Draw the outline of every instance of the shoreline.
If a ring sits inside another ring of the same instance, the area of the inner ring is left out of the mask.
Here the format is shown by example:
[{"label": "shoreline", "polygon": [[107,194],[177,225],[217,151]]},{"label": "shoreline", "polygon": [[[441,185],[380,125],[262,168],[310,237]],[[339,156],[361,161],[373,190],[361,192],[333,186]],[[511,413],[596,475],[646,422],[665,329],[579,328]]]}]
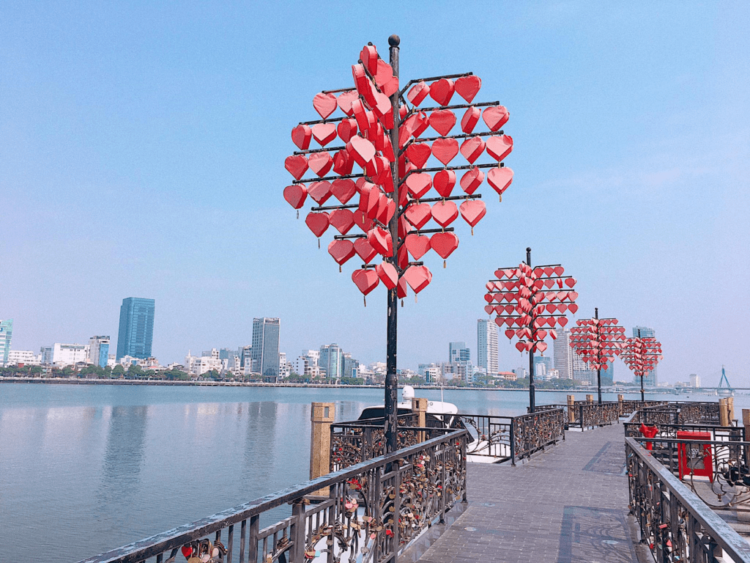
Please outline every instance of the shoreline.
[{"label": "shoreline", "polygon": [[[104,379],[68,378],[36,378],[0,377],[0,383],[55,384],[86,385],[136,385],[159,386],[212,387],[251,387],[307,388],[342,389],[382,389],[381,385],[352,385],[309,383],[278,383],[244,382],[192,381]],[[503,391],[528,392],[528,388],[480,387],[460,387],[446,386],[442,390],[479,391]],[[536,392],[571,393],[595,393],[597,388],[545,389],[536,388]],[[620,389],[610,391],[603,389],[602,393],[618,393],[626,395],[640,395],[640,389],[635,389],[631,391]],[[440,386],[420,385],[414,385],[414,389],[425,390],[440,390]],[[680,395],[685,393],[671,393],[663,391],[645,391],[645,394],[671,394]],[[699,393],[709,395],[710,393]]]}]

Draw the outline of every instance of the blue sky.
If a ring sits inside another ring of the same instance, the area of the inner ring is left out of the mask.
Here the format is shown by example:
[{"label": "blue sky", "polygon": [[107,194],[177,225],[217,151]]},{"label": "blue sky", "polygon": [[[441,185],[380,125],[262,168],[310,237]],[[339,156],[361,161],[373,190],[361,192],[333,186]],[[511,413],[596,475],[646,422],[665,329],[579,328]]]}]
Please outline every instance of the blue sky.
[{"label": "blue sky", "polygon": [[[427,262],[435,274],[430,286],[400,309],[400,366],[446,359],[449,340],[465,340],[476,354],[476,320],[482,317],[484,283],[498,266],[517,264],[531,245],[534,263],[561,262],[578,280],[580,314],[617,316],[625,326],[654,326],[665,348],[660,377],[676,382],[695,372],[715,384],[723,362],[734,385],[750,386],[745,332],[750,311],[745,293],[749,274],[750,72],[750,5],[740,2],[630,2],[493,2],[481,3],[217,3],[4,2],[0,8],[0,318],[15,318],[14,349],[36,349],[54,342],[85,342],[92,334],[116,334],[120,301],[129,296],[156,298],[155,353],[163,362],[181,361],[187,351],[250,344],[253,316],[282,317],[282,350],[295,357],[301,349],[335,341],[364,362],[385,358],[385,292],[382,286],[369,296],[367,309],[350,279],[351,263],[343,275],[281,196],[289,177],[282,164],[294,148],[288,134],[297,121],[316,118],[311,101],[317,91],[351,85],[350,66],[367,40],[385,52],[390,33],[401,35],[401,83],[413,77],[472,71],[483,79],[479,100],[498,100],[512,112],[505,131],[515,139],[514,153],[505,160],[516,176],[501,205],[486,184],[482,189],[489,211],[471,237],[465,224],[457,227],[461,243],[444,270],[437,255]],[[513,368],[525,360],[501,337],[501,367]]]}]

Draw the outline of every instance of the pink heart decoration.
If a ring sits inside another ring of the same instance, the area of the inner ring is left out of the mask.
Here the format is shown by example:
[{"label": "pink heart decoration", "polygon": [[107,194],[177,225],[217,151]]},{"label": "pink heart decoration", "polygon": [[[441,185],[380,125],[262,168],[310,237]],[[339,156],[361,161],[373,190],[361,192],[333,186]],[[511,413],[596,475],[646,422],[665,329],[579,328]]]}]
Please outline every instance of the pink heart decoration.
[{"label": "pink heart decoration", "polygon": [[352,279],[360,291],[365,295],[369,294],[379,283],[379,278],[375,270],[371,269],[357,269],[352,274]]},{"label": "pink heart decoration", "polygon": [[368,114],[362,101],[358,98],[352,102],[352,111],[356,122],[359,128],[363,135],[368,131],[370,125],[367,114]]},{"label": "pink heart decoration", "polygon": [[354,243],[354,249],[357,254],[365,264],[369,264],[377,254],[376,250],[370,245],[366,238],[358,238]]},{"label": "pink heart decoration", "polygon": [[419,169],[423,168],[430,156],[432,150],[428,144],[424,143],[413,143],[406,149],[405,153],[410,162],[414,164]]},{"label": "pink heart decoration", "polygon": [[456,250],[459,244],[459,239],[453,232],[446,232],[442,233],[436,233],[431,236],[431,247],[441,258],[446,259],[451,255],[454,250]]},{"label": "pink heart decoration", "polygon": [[349,240],[333,240],[328,247],[328,252],[339,265],[341,265],[350,259],[355,253],[353,243]]},{"label": "pink heart decoration", "polygon": [[414,292],[417,294],[425,288],[430,282],[432,278],[432,275],[428,268],[424,266],[411,266],[404,272],[403,277]]},{"label": "pink heart decoration", "polygon": [[350,90],[339,95],[337,101],[339,107],[348,117],[353,115],[352,103],[358,99],[358,94],[356,90]]},{"label": "pink heart decoration", "polygon": [[484,295],[484,298],[486,302],[491,303],[494,298],[494,295],[489,293]]},{"label": "pink heart decoration", "polygon": [[548,313],[552,314],[553,313],[557,310],[557,305],[555,304],[550,304],[552,303],[548,304],[545,307]]},{"label": "pink heart decoration", "polygon": [[290,156],[285,159],[285,167],[296,180],[300,180],[308,168],[308,161],[306,157],[302,155],[297,155],[293,156]]},{"label": "pink heart decoration", "polygon": [[466,172],[461,179],[460,184],[464,192],[470,195],[474,193],[482,183],[484,179],[484,173],[478,168],[473,168]]},{"label": "pink heart decoration", "polygon": [[462,203],[460,207],[460,213],[464,220],[473,228],[486,214],[486,206],[484,202],[480,200],[467,200]]},{"label": "pink heart decoration", "polygon": [[448,135],[448,134],[454,126],[456,122],[456,116],[452,111],[445,109],[447,110],[438,110],[432,112],[429,119],[429,123],[432,128],[442,136]]},{"label": "pink heart decoration", "polygon": [[374,145],[369,141],[359,136],[353,136],[347,145],[347,148],[358,164],[363,167],[374,158],[376,151]]},{"label": "pink heart decoration", "polygon": [[333,160],[331,156],[328,152],[318,152],[310,155],[308,159],[308,164],[311,170],[320,177],[325,176],[330,170],[333,164]]},{"label": "pink heart decoration", "polygon": [[494,106],[484,109],[483,119],[490,130],[494,132],[498,130],[508,121],[509,115],[508,110],[503,106]]},{"label": "pink heart decoration", "polygon": [[459,149],[458,142],[452,138],[442,138],[434,141],[432,145],[432,153],[442,164],[447,165],[458,153]]},{"label": "pink heart decoration", "polygon": [[576,285],[576,280],[573,278],[566,278],[564,282],[567,287],[572,288]]},{"label": "pink heart decoration", "polygon": [[324,212],[319,213],[311,212],[306,217],[305,222],[310,229],[315,235],[316,237],[320,237],[327,229],[330,223],[328,214]]},{"label": "pink heart decoration", "polygon": [[379,207],[377,218],[379,222],[385,225],[388,225],[396,210],[396,203],[392,199],[385,197],[384,199],[386,203],[383,207]]},{"label": "pink heart decoration", "polygon": [[502,161],[513,149],[513,142],[512,137],[505,135],[498,136],[494,136],[489,138],[486,143],[486,148],[488,155],[498,161]]},{"label": "pink heart decoration", "polygon": [[456,175],[454,171],[450,170],[441,170],[436,173],[433,180],[433,186],[441,197],[450,197],[452,190],[456,183]]},{"label": "pink heart decoration", "polygon": [[426,98],[430,91],[430,87],[423,81],[421,81],[413,86],[408,93],[407,97],[412,104],[418,107],[425,98]]},{"label": "pink heart decoration", "polygon": [[564,272],[564,268],[562,266],[558,266],[554,268],[554,274],[557,276],[562,276]]},{"label": "pink heart decoration", "polygon": [[426,173],[413,173],[406,178],[405,183],[409,193],[414,199],[419,199],[429,191],[432,185],[432,179],[430,175]]},{"label": "pink heart decoration", "polygon": [[455,90],[467,103],[471,103],[481,87],[482,82],[480,77],[471,75],[459,78],[455,84]]},{"label": "pink heart decoration", "polygon": [[308,125],[300,124],[292,130],[291,135],[292,140],[295,145],[301,150],[308,150],[312,136],[312,129]]},{"label": "pink heart decoration", "polygon": [[401,277],[398,282],[397,291],[397,298],[402,299],[406,297],[408,293],[408,289],[405,277]]},{"label": "pink heart decoration", "polygon": [[383,86],[393,78],[393,70],[390,64],[385,61],[381,59],[377,59],[377,68],[375,73],[373,73],[374,78],[377,85],[382,90]]},{"label": "pink heart decoration", "polygon": [[548,334],[546,330],[537,330],[535,334],[536,341],[537,340],[543,340],[547,335]]},{"label": "pink heart decoration", "polygon": [[316,201],[320,205],[326,202],[331,196],[331,184],[326,181],[319,181],[309,184],[308,193],[312,199]]},{"label": "pink heart decoration", "polygon": [[526,350],[526,346],[524,342],[520,341],[515,344],[515,347],[522,353]]},{"label": "pink heart decoration", "polygon": [[577,313],[578,309],[578,305],[577,305],[573,303],[568,305],[568,310],[572,313],[574,314]]},{"label": "pink heart decoration", "polygon": [[398,282],[398,272],[392,264],[388,262],[383,262],[375,267],[375,270],[380,280],[381,280],[388,290],[390,290],[396,287]]},{"label": "pink heart decoration", "polygon": [[405,245],[408,251],[416,261],[423,257],[430,249],[430,238],[427,236],[421,236],[413,234],[410,234],[406,239]]},{"label": "pink heart decoration", "polygon": [[320,123],[312,127],[312,134],[316,141],[323,147],[336,138],[337,134],[336,124],[331,123]]},{"label": "pink heart decoration", "polygon": [[575,301],[578,297],[579,296],[578,292],[572,291],[568,293],[568,296],[571,301]]},{"label": "pink heart decoration", "polygon": [[511,340],[515,335],[515,330],[511,329],[507,329],[504,334],[505,334],[508,339]]},{"label": "pink heart decoration", "polygon": [[398,77],[393,76],[381,87],[382,91],[386,96],[390,97],[399,90],[399,81]]},{"label": "pink heart decoration", "polygon": [[367,240],[376,251],[383,256],[388,257],[393,256],[393,246],[391,237],[389,232],[381,228],[376,226],[367,233]]},{"label": "pink heart decoration", "polygon": [[354,213],[348,209],[336,209],[331,212],[329,216],[330,221],[330,225],[337,229],[342,235],[346,235],[354,225]]},{"label": "pink heart decoration", "polygon": [[355,182],[350,179],[335,179],[331,186],[331,193],[340,203],[345,204],[357,193]]},{"label": "pink heart decoration", "polygon": [[501,195],[511,184],[513,180],[513,171],[509,168],[504,167],[500,168],[492,168],[488,173],[488,182],[497,193]]},{"label": "pink heart decoration", "polygon": [[536,345],[536,350],[542,353],[547,350],[548,346],[548,344],[544,342],[538,342]]},{"label": "pink heart decoration", "polygon": [[435,203],[432,207],[432,216],[434,220],[444,228],[454,221],[458,216],[458,209],[453,201],[443,201]]},{"label": "pink heart decoration", "polygon": [[336,152],[333,159],[333,169],[335,173],[342,175],[350,175],[354,164],[354,160],[346,149],[343,149]]},{"label": "pink heart decoration", "polygon": [[423,203],[421,204],[411,204],[404,213],[404,217],[417,229],[421,229],[432,217],[431,208],[428,203]]},{"label": "pink heart decoration", "polygon": [[491,315],[494,310],[494,307],[491,305],[486,305],[484,308],[485,312]]},{"label": "pink heart decoration", "polygon": [[481,110],[476,107],[471,107],[466,110],[463,116],[461,122],[461,128],[464,134],[468,134],[472,133],[481,115]]},{"label": "pink heart decoration", "polygon": [[337,108],[337,103],[336,96],[330,93],[318,93],[313,100],[313,105],[315,109],[323,119],[327,119]]},{"label": "pink heart decoration", "polygon": [[300,209],[304,204],[307,195],[307,191],[304,185],[291,185],[286,187],[283,192],[284,199],[295,209]]},{"label": "pink heart decoration", "polygon": [[339,124],[337,128],[337,132],[339,137],[344,143],[348,143],[352,136],[356,135],[357,131],[357,124],[356,119],[343,119]]},{"label": "pink heart decoration", "polygon": [[360,53],[360,60],[365,68],[366,68],[371,75],[375,75],[377,71],[378,56],[376,47],[372,45],[368,45],[363,47],[362,51]]},{"label": "pink heart decoration", "polygon": [[362,231],[366,233],[371,230],[374,223],[372,220],[366,217],[366,213],[356,212],[354,215],[355,225],[359,227]]},{"label": "pink heart decoration", "polygon": [[424,112],[420,112],[415,115],[415,119],[413,124],[412,135],[416,138],[420,136],[429,126],[429,119],[428,115]]},{"label": "pink heart decoration", "polygon": [[485,148],[485,142],[479,137],[469,137],[461,144],[460,152],[469,163],[473,164],[481,155]]},{"label": "pink heart decoration", "polygon": [[441,79],[431,84],[429,92],[430,96],[441,106],[447,106],[455,90],[455,85],[453,81],[449,79]]},{"label": "pink heart decoration", "polygon": [[563,327],[568,323],[568,319],[565,317],[558,317],[557,319],[557,323],[561,326]]}]

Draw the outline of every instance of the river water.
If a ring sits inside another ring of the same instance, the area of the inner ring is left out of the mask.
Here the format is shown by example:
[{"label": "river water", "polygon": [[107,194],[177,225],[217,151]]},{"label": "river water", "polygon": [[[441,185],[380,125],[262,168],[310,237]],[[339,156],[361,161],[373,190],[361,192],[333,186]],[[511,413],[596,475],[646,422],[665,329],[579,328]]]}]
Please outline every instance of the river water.
[{"label": "river water", "polygon": [[[309,479],[310,403],[316,401],[336,402],[336,420],[354,420],[365,406],[382,403],[383,389],[171,387],[90,385],[0,384],[0,562],[32,561],[55,562],[75,561],[175,527]],[[463,413],[510,415],[524,413],[528,400],[528,392],[445,390],[445,400],[455,403]],[[565,403],[566,393],[537,393],[537,404]],[[417,390],[417,396],[440,400],[440,390]],[[735,398],[735,412],[750,405],[749,396]],[[693,400],[717,400],[713,397],[696,395]],[[649,399],[678,397],[649,395]],[[604,395],[605,400],[616,400],[616,395]]]}]

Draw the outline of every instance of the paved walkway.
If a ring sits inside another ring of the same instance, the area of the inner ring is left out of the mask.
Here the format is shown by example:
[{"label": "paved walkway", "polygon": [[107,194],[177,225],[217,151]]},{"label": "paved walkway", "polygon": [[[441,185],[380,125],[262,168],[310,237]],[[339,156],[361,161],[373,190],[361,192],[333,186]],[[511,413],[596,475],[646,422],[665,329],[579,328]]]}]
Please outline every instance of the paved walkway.
[{"label": "paved walkway", "polygon": [[469,463],[468,480],[469,505],[465,511],[421,556],[420,563],[509,562],[603,562],[613,563],[637,561],[627,519],[628,490],[625,469],[623,426],[618,424],[590,431],[566,433],[566,440],[516,467]]}]

